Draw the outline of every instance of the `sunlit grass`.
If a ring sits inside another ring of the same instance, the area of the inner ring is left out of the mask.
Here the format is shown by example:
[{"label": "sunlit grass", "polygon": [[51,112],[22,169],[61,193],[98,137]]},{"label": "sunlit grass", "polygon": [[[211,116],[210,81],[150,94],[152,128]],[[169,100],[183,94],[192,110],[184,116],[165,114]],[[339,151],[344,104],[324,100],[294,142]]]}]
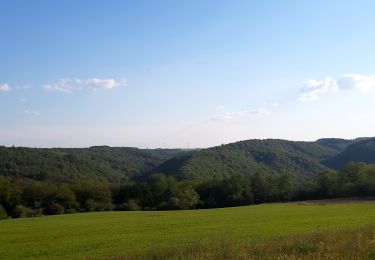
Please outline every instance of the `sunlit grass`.
[{"label": "sunlit grass", "polygon": [[229,241],[224,239],[222,240],[212,241],[208,244],[196,244],[182,248],[162,249],[156,249],[145,252],[141,254],[129,256],[116,256],[116,258],[125,259],[194,259],[200,260],[211,259],[312,259],[330,259],[334,260],[339,259],[375,259],[375,225],[358,228],[323,231],[316,231],[311,233],[296,235],[292,235],[270,239],[256,241],[236,240]]},{"label": "sunlit grass", "polygon": [[183,211],[147,212],[107,212],[78,214],[0,221],[0,259],[49,258],[83,258],[87,255],[91,258],[98,258],[114,256],[136,255],[142,253],[170,249],[181,250],[190,246],[210,245],[214,241],[257,241],[266,239],[338,228],[350,228],[375,223],[375,204],[371,203],[351,204],[305,205],[293,204],[267,204],[254,206],[219,209]]}]

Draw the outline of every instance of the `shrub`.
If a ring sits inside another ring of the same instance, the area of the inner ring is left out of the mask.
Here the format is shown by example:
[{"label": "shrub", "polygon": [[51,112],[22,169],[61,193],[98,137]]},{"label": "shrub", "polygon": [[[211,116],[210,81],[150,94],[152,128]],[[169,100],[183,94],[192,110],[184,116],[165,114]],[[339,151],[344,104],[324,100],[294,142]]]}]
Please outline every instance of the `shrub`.
[{"label": "shrub", "polygon": [[86,211],[90,212],[95,211],[95,201],[91,199],[87,199],[84,204],[84,207]]},{"label": "shrub", "polygon": [[85,202],[85,207],[86,211],[92,212],[95,211],[108,211],[113,209],[113,204],[109,202],[107,202],[95,201],[91,199],[87,199]]},{"label": "shrub", "polygon": [[58,215],[63,214],[65,210],[63,206],[61,204],[57,203],[53,203],[44,209],[44,213],[48,215]]},{"label": "shrub", "polygon": [[180,209],[180,200],[176,197],[172,197],[170,198],[169,198],[168,202],[164,202],[160,203],[157,207],[158,210],[175,210]]},{"label": "shrub", "polygon": [[95,206],[94,210],[97,211],[109,211],[113,210],[113,204],[110,202],[95,202]]},{"label": "shrub", "polygon": [[4,209],[2,205],[0,203],[0,219],[6,219],[8,217],[7,213]]},{"label": "shrub", "polygon": [[133,199],[131,199],[127,202],[122,204],[117,207],[116,206],[116,210],[123,211],[136,211],[141,210],[141,208],[138,203],[139,202]]},{"label": "shrub", "polygon": [[22,205],[17,205],[14,210],[13,215],[14,217],[19,218],[29,217],[33,216],[33,210],[29,208]]}]

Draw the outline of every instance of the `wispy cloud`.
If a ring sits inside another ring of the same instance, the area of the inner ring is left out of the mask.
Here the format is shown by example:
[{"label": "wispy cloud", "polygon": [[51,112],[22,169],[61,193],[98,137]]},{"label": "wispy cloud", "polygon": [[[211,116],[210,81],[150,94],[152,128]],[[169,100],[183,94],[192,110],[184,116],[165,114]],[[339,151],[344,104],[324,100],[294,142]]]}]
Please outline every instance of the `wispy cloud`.
[{"label": "wispy cloud", "polygon": [[363,92],[372,91],[375,87],[375,76],[373,75],[368,76],[359,74],[343,74],[337,81],[338,86],[342,89],[344,90],[349,89],[354,89]]},{"label": "wispy cloud", "polygon": [[8,84],[4,83],[5,84],[0,84],[0,92],[7,92],[11,91],[11,88]]},{"label": "wispy cloud", "polygon": [[300,101],[314,100],[318,99],[321,94],[331,91],[335,91],[338,90],[337,82],[332,78],[331,77],[327,77],[321,81],[312,79],[307,80],[304,84],[304,86],[301,91],[301,94],[299,98]]},{"label": "wispy cloud", "polygon": [[41,114],[37,111],[31,111],[26,109],[23,113],[26,115],[31,116],[40,116]]},{"label": "wispy cloud", "polygon": [[208,119],[208,122],[230,122],[238,120],[245,118],[253,117],[254,118],[260,118],[270,114],[270,112],[265,108],[258,108],[260,109],[247,110],[231,112],[229,111],[214,115]]},{"label": "wispy cloud", "polygon": [[30,89],[33,87],[30,85],[22,85],[20,86],[19,86],[14,87],[18,90]]},{"label": "wispy cloud", "polygon": [[44,85],[43,88],[47,91],[56,92],[62,92],[67,94],[71,94],[73,90],[76,86],[76,83],[73,81],[75,80],[67,79],[63,79],[56,82],[56,83]]},{"label": "wispy cloud", "polygon": [[340,90],[354,90],[362,92],[372,91],[375,87],[375,77],[374,75],[350,74],[342,74],[338,79],[334,79],[328,76],[322,80],[316,80],[312,79],[308,80],[304,83],[304,87],[301,89],[301,93],[299,99],[301,101],[316,100],[322,95],[328,92],[334,92]]},{"label": "wispy cloud", "polygon": [[112,89],[118,86],[122,85],[127,86],[127,82],[125,81],[117,81],[114,79],[107,79],[91,78],[93,79],[88,79],[84,81],[79,82],[80,84],[92,87],[99,88],[108,89]]},{"label": "wispy cloud", "polygon": [[234,111],[224,111],[224,106],[219,106],[221,107],[216,107],[217,113],[209,117],[205,120],[199,121],[180,121],[180,125],[186,129],[187,129],[199,126],[216,125],[226,124],[226,125],[234,123],[239,123],[248,120],[260,119],[267,116],[271,114],[271,111],[265,107],[250,110]]},{"label": "wispy cloud", "polygon": [[127,81],[123,79],[119,80],[113,79],[108,79],[92,78],[90,79],[62,79],[52,84],[47,84],[42,87],[47,91],[54,92],[61,92],[67,94],[71,94],[74,90],[79,89],[86,87],[97,89],[101,89],[110,90],[116,88],[114,87],[126,86],[128,85]]}]

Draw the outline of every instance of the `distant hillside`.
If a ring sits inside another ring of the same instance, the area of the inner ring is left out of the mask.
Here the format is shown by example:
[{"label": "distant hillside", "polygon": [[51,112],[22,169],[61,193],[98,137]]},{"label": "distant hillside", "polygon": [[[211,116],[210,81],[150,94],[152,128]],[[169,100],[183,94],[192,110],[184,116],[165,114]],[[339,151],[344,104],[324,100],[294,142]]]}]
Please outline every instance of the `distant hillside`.
[{"label": "distant hillside", "polygon": [[367,140],[372,138],[370,137],[362,137],[354,139],[350,139],[330,138],[323,138],[316,141],[316,143],[317,143],[323,146],[333,149],[338,152],[341,152],[345,150],[349,145],[362,141]]},{"label": "distant hillside", "polygon": [[331,168],[336,169],[340,169],[348,163],[351,162],[363,162],[371,164],[375,162],[375,138],[366,138],[356,142],[348,146],[344,151],[333,157],[323,161],[323,164]]},{"label": "distant hillside", "polygon": [[338,152],[341,152],[346,149],[349,145],[350,145],[357,141],[356,140],[352,140],[335,138],[324,138],[316,141],[316,143],[320,144],[321,145],[332,149]]},{"label": "distant hillside", "polygon": [[0,147],[0,176],[8,176],[26,178],[36,180],[44,180],[57,183],[61,182],[94,181],[117,182],[128,179],[143,180],[152,174],[158,172],[174,176],[178,179],[194,180],[198,182],[214,178],[226,177],[238,173],[252,174],[256,171],[265,171],[272,174],[290,172],[295,173],[301,177],[310,176],[328,167],[338,169],[350,161],[375,163],[375,138],[361,138],[353,140],[327,138],[312,142],[299,142],[273,139],[261,140],[250,140],[199,150],[161,149],[141,149],[125,147],[115,147],[101,146],[86,148],[57,148],[51,149],[12,147]]},{"label": "distant hillside", "polygon": [[150,171],[155,167],[169,159],[177,155],[185,153],[187,151],[176,149],[143,149],[100,146],[100,147],[65,149],[61,148],[51,149],[33,148],[11,147],[0,147],[0,176],[7,176],[27,178],[37,180],[47,180],[53,182],[73,182],[82,180],[89,181],[97,181],[116,182],[122,179],[127,179]]},{"label": "distant hillside", "polygon": [[344,144],[331,145],[334,141],[306,142],[298,142],[268,139],[269,140],[253,140],[243,141],[221,146],[201,150],[171,159],[156,168],[153,172],[161,172],[175,176],[179,179],[198,180],[196,181],[204,180],[216,177],[222,177],[238,173],[243,173],[250,174],[259,170],[271,173],[276,173],[293,172],[299,175],[304,176],[310,175],[327,168],[319,162],[329,158],[340,152],[340,147],[347,142],[338,140],[337,143],[341,142]]}]

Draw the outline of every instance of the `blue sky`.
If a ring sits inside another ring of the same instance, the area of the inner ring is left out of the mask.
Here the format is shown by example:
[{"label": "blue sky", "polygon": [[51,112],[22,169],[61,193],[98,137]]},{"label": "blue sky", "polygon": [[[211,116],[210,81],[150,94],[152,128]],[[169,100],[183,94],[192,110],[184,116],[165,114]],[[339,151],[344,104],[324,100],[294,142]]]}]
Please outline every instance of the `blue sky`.
[{"label": "blue sky", "polygon": [[372,117],[375,111],[375,36],[374,1],[203,1],[86,1],[82,0],[52,1],[0,1],[0,145],[51,147],[84,147],[94,145],[152,147],[204,147],[253,138],[281,138],[293,140],[314,140],[321,137],[335,137],[352,138],[360,136],[374,136],[375,122]]}]

